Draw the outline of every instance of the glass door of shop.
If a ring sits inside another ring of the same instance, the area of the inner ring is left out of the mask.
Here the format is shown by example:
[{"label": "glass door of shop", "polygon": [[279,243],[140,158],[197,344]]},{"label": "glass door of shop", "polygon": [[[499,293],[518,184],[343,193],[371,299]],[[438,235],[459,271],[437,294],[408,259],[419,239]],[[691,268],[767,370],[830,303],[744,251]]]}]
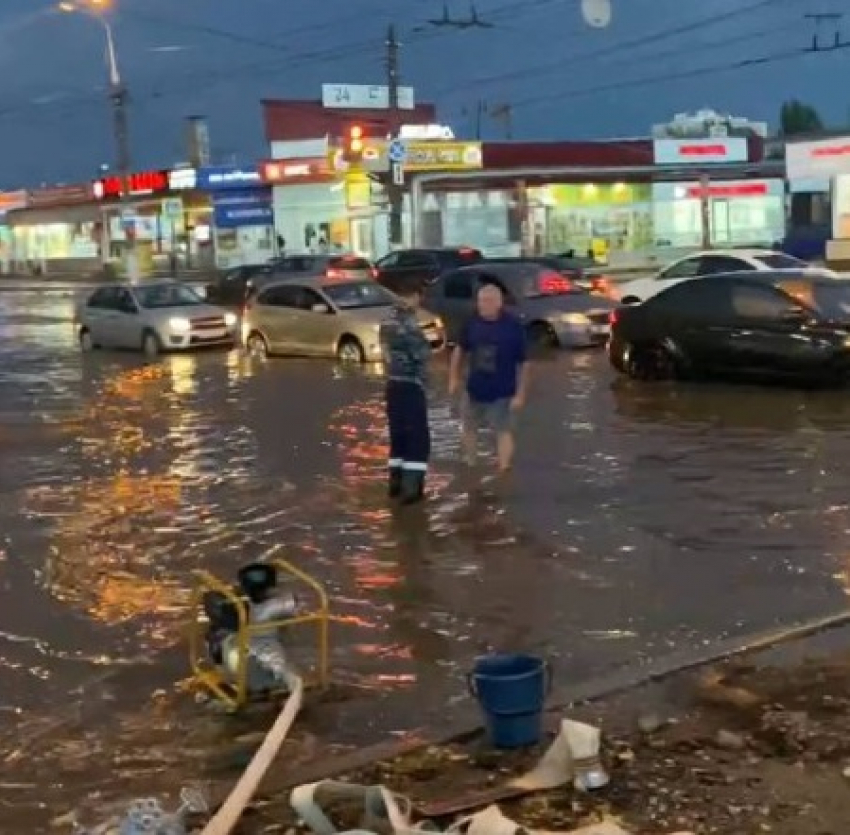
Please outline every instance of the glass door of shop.
[{"label": "glass door of shop", "polygon": [[374,257],[373,223],[371,218],[359,218],[350,220],[350,248],[353,252],[366,257]]},{"label": "glass door of shop", "polygon": [[732,230],[730,224],[730,220],[729,201],[725,199],[713,199],[711,202],[711,219],[712,241],[715,244],[730,244],[732,240]]}]

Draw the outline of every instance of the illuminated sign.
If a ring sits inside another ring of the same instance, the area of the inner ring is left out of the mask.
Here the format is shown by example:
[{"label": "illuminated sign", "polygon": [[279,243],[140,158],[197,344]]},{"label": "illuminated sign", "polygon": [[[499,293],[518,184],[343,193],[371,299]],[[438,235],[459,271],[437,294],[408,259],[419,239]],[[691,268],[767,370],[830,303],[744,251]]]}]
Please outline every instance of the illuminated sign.
[{"label": "illuminated sign", "polygon": [[[727,198],[760,197],[767,196],[770,192],[768,184],[764,182],[755,181],[747,183],[723,184],[710,184],[707,189],[707,196],[714,198]],[[706,191],[700,184],[684,188],[684,198],[698,199],[705,196]]]},{"label": "illuminated sign", "polygon": [[261,178],[259,170],[255,167],[249,167],[245,168],[225,166],[207,167],[199,169],[197,173],[197,188],[211,190],[237,189],[254,184],[261,185]]},{"label": "illuminated sign", "polygon": [[74,185],[65,185],[32,190],[27,193],[27,206],[31,208],[40,208],[53,206],[74,205],[90,202],[94,196],[91,184],[76,184]]},{"label": "illuminated sign", "polygon": [[654,162],[661,165],[686,164],[696,165],[724,163],[743,163],[748,161],[748,141],[744,138],[711,138],[709,139],[688,139],[684,140],[668,139],[655,140],[653,144]]},{"label": "illuminated sign", "polygon": [[197,171],[193,168],[172,169],[168,174],[168,181],[169,189],[174,191],[181,190],[191,190],[197,188]]},{"label": "illuminated sign", "polygon": [[792,181],[809,180],[827,180],[842,174],[850,173],[850,139],[844,137],[811,142],[787,143],[785,150],[786,168],[788,179]]},{"label": "illuminated sign", "polygon": [[0,216],[9,211],[26,207],[28,202],[28,196],[26,191],[22,190],[16,191],[0,192]]},{"label": "illuminated sign", "polygon": [[[136,172],[129,175],[129,191],[131,195],[146,195],[169,191],[169,172],[162,170]],[[123,196],[124,190],[124,178],[117,176],[110,176],[97,181],[93,184],[94,196],[98,199]]]},{"label": "illuminated sign", "polygon": [[401,126],[399,133],[400,139],[415,140],[454,140],[455,136],[453,131],[449,126],[436,124],[406,124]]},{"label": "illuminated sign", "polygon": [[305,158],[301,159],[265,161],[260,164],[260,177],[263,182],[276,185],[285,184],[308,183],[319,183],[332,181],[334,177],[326,158]]},{"label": "illuminated sign", "polygon": [[432,141],[405,141],[406,155],[403,165],[406,171],[474,170],[483,168],[482,142]]}]

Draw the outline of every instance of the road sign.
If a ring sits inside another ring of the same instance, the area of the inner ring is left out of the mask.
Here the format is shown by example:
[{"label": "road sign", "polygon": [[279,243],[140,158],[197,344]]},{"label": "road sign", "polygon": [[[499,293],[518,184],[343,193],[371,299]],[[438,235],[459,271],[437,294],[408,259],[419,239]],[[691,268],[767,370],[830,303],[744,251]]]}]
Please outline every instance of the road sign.
[{"label": "road sign", "polygon": [[400,139],[393,139],[388,146],[388,157],[391,163],[402,163],[405,161],[407,154],[406,144]]},{"label": "road sign", "polygon": [[[389,87],[377,85],[322,84],[322,106],[331,109],[389,109],[390,104]],[[410,87],[398,87],[398,108],[402,110],[413,110],[415,105],[414,89]]]},{"label": "road sign", "polygon": [[395,186],[404,186],[404,168],[401,162],[392,162],[392,181]]}]

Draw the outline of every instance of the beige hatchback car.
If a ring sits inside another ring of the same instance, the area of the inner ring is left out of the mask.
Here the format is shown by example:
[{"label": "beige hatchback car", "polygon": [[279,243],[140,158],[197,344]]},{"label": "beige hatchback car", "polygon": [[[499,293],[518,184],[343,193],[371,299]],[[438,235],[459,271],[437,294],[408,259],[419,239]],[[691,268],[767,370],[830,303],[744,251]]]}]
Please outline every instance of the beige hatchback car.
[{"label": "beige hatchback car", "polygon": [[[247,302],[243,313],[242,332],[245,348],[254,356],[266,357],[274,355],[333,357],[349,362],[376,362],[382,359],[379,337],[380,325],[399,298],[373,280],[339,279],[315,277],[302,279],[284,279],[265,284]],[[433,314],[423,310],[418,316],[424,332],[434,350],[438,350],[446,344],[442,322]]]}]

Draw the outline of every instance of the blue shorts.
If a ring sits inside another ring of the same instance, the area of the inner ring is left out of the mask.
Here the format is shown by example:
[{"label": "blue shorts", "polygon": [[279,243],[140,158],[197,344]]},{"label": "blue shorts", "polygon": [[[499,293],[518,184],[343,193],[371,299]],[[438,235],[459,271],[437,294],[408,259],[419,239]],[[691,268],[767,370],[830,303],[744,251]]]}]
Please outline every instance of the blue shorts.
[{"label": "blue shorts", "polygon": [[493,401],[477,401],[467,395],[463,401],[462,418],[464,427],[468,431],[477,433],[483,428],[488,428],[499,434],[508,433],[513,430],[514,414],[511,408],[511,398],[504,398]]}]

